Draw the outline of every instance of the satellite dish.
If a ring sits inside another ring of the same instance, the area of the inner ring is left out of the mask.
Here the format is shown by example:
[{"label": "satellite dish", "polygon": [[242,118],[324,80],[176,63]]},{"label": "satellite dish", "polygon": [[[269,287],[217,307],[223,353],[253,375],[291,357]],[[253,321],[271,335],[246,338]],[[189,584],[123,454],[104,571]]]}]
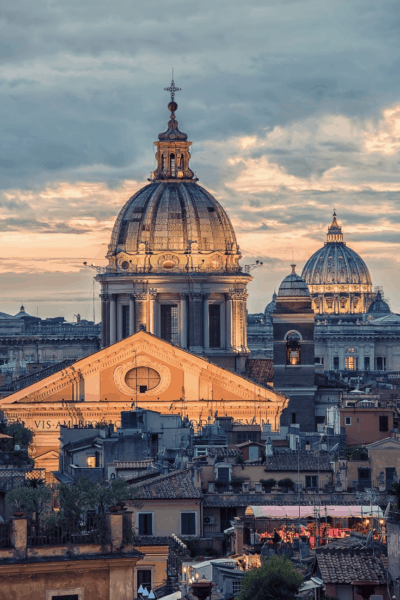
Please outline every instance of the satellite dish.
[{"label": "satellite dish", "polygon": [[373,538],[373,532],[374,531],[370,530],[367,536],[366,540],[365,547],[368,547],[370,544]]},{"label": "satellite dish", "polygon": [[385,519],[388,518],[391,505],[391,502],[388,502],[388,504],[385,510],[384,515],[383,515]]}]

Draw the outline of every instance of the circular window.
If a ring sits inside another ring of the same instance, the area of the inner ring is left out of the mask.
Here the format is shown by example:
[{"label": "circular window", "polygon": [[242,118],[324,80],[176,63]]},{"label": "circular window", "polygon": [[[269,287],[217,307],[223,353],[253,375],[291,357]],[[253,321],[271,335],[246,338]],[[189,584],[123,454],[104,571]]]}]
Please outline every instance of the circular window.
[{"label": "circular window", "polygon": [[122,261],[121,268],[124,270],[128,270],[129,268],[129,263],[128,261],[124,261],[123,263]]},{"label": "circular window", "polygon": [[126,373],[125,378],[125,383],[130,389],[139,391],[141,393],[151,390],[155,388],[160,384],[161,378],[158,372],[152,368],[146,367],[138,367],[130,370]]}]

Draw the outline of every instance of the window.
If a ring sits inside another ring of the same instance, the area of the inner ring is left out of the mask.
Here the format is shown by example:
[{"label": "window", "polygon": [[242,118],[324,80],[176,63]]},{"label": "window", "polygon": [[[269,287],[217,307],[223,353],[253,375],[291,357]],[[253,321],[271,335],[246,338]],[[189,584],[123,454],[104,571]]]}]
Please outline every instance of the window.
[{"label": "window", "polygon": [[300,335],[296,332],[292,332],[287,336],[286,351],[287,357],[286,364],[294,366],[300,364],[301,360],[300,343]]},{"label": "window", "polygon": [[170,157],[170,171],[171,177],[175,177],[176,175],[176,167],[175,154],[171,154]]},{"label": "window", "polygon": [[220,304],[210,304],[209,307],[209,348],[220,348]]},{"label": "window", "polygon": [[129,335],[129,305],[122,305],[122,338],[124,339],[128,337]]},{"label": "window", "polygon": [[388,416],[379,416],[379,431],[382,432],[388,432]]},{"label": "window", "polygon": [[306,476],[305,479],[305,485],[306,489],[316,489],[318,486],[318,476]]},{"label": "window", "polygon": [[371,486],[371,470],[368,468],[359,468],[358,471],[358,484],[364,487],[370,488]]},{"label": "window", "polygon": [[96,456],[88,456],[87,459],[87,467],[90,468],[95,468],[96,466]]},{"label": "window", "polygon": [[296,424],[296,413],[291,413],[291,422],[292,424]]},{"label": "window", "polygon": [[386,369],[386,357],[377,357],[376,360],[376,369],[381,371],[385,371]]},{"label": "window", "polygon": [[350,370],[357,370],[358,368],[358,358],[353,356],[347,356],[349,357],[345,357],[345,369]]},{"label": "window", "polygon": [[235,595],[240,593],[242,586],[242,581],[237,581],[233,580],[232,583],[232,593]]},{"label": "window", "polygon": [[345,425],[351,425],[352,423],[352,418],[350,417],[345,417]]},{"label": "window", "polygon": [[386,473],[386,489],[389,490],[391,489],[391,485],[394,481],[396,472],[396,469],[391,467],[388,467],[385,469]]},{"label": "window", "polygon": [[153,513],[139,513],[138,516],[138,534],[141,535],[153,535]]},{"label": "window", "polygon": [[190,513],[181,513],[181,535],[196,535],[196,513],[192,512]]},{"label": "window", "polygon": [[370,370],[370,357],[366,356],[365,358],[364,356],[364,370]]},{"label": "window", "polygon": [[315,364],[318,365],[323,365],[324,363],[324,358],[322,357],[315,357]]},{"label": "window", "polygon": [[178,309],[177,305],[161,305],[161,338],[169,342],[174,343],[178,343]]},{"label": "window", "polygon": [[50,590],[46,591],[46,600],[83,600],[83,588],[73,588],[75,589],[55,590]]},{"label": "window", "polygon": [[339,357],[337,356],[333,358],[333,369],[335,370],[339,370]]},{"label": "window", "polygon": [[141,569],[137,571],[137,588],[138,590],[142,584],[143,589],[145,586],[149,592],[151,589],[151,570],[147,570]]},{"label": "window", "polygon": [[135,390],[139,391],[139,393],[143,393],[147,391],[147,390],[151,390],[157,387],[161,379],[159,373],[153,369],[146,367],[139,367],[129,370],[125,377],[125,381],[126,385],[134,391]]}]

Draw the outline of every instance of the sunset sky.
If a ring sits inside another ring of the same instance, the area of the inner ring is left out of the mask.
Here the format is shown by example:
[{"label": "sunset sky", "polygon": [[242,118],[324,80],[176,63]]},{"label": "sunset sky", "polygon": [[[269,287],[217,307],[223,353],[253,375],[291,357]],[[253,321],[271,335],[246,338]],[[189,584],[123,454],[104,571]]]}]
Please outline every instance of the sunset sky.
[{"label": "sunset sky", "polygon": [[[23,301],[28,312],[38,316],[93,317],[93,272],[81,266],[84,260],[103,265],[113,223],[124,202],[146,182],[155,163],[153,143],[168,121],[166,88],[174,66],[176,84],[183,89],[177,95],[179,125],[192,142],[192,166],[201,183],[223,204],[232,220],[243,255],[242,265],[260,259],[265,266],[254,271],[249,300],[249,312],[261,312],[295,260],[299,273],[308,257],[323,244],[334,206],[348,245],[359,252],[369,267],[374,286],[383,286],[393,311],[400,312],[400,43],[400,4],[395,0],[254,0],[155,1],[115,0],[14,1],[2,6],[0,105],[1,133],[0,168],[1,197],[0,311],[15,315]],[[101,315],[96,301],[96,321]]]}]

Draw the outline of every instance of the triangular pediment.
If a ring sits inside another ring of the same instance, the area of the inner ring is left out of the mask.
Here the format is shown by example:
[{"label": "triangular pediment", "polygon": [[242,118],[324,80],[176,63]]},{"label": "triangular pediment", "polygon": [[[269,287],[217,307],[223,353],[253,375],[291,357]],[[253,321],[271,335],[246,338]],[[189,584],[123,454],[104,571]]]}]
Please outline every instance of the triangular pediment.
[{"label": "triangular pediment", "polygon": [[60,403],[83,400],[116,402],[120,401],[129,402],[136,400],[137,392],[126,384],[127,374],[130,370],[144,366],[158,373],[160,381],[157,386],[146,392],[138,399],[145,401],[153,398],[177,402],[182,399],[225,400],[229,398],[276,403],[283,407],[286,402],[286,398],[268,386],[258,385],[239,375],[210,362],[206,359],[180,348],[146,332],[141,331],[115,344],[77,361],[55,373],[16,392],[0,401],[0,407],[18,403]]}]

